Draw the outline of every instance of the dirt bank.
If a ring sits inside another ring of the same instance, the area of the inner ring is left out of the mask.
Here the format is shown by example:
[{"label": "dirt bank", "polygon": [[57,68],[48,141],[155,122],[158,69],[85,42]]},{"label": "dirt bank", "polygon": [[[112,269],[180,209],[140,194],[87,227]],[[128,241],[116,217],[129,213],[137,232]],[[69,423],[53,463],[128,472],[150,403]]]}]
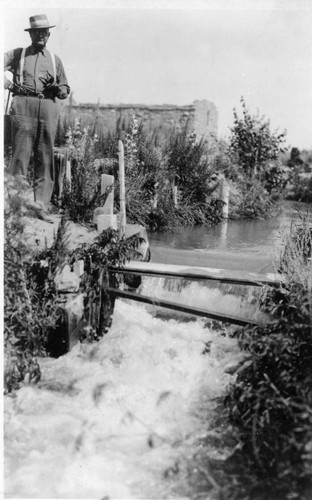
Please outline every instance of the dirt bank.
[{"label": "dirt bank", "polygon": [[[61,216],[56,214],[49,217],[53,220],[53,223],[49,223],[45,221],[35,218],[25,217],[25,227],[24,232],[25,238],[30,248],[40,250],[51,246],[56,235],[61,220]],[[98,233],[95,227],[91,228],[69,221],[67,226],[68,246],[70,251],[82,244],[91,244],[94,240]]]}]

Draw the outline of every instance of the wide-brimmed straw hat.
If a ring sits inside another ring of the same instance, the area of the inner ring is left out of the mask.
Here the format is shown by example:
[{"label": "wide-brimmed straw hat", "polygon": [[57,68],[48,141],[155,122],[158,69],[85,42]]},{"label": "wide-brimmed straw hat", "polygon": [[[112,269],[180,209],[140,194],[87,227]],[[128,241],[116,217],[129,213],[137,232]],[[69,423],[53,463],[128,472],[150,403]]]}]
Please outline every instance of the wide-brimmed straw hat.
[{"label": "wide-brimmed straw hat", "polygon": [[42,14],[43,15],[36,15],[29,18],[30,28],[25,29],[24,31],[29,31],[39,29],[43,29],[52,28],[56,26],[54,25],[50,25],[46,15]]}]

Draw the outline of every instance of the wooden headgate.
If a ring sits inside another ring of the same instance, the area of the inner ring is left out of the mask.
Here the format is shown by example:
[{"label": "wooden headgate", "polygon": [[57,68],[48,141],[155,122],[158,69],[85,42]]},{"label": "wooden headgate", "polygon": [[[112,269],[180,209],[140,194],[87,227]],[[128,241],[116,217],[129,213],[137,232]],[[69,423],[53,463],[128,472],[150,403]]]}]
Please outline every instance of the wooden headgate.
[{"label": "wooden headgate", "polygon": [[208,272],[200,274],[200,267],[198,272],[191,271],[192,269],[184,271],[180,270],[172,270],[173,266],[169,266],[163,271],[155,269],[150,265],[145,263],[137,267],[133,266],[124,268],[110,267],[106,277],[103,282],[103,287],[104,295],[108,300],[108,297],[117,297],[129,299],[189,314],[212,319],[217,321],[229,323],[241,326],[259,326],[263,323],[254,319],[250,319],[230,314],[222,313],[185,305],[140,294],[136,291],[121,290],[111,286],[111,275],[118,274],[148,277],[159,277],[177,279],[183,279],[201,281],[212,281],[227,284],[246,286],[261,287],[266,285],[275,286],[279,286],[282,279],[278,277],[274,278],[258,275],[258,279],[246,278],[241,278],[230,276],[219,276]]}]

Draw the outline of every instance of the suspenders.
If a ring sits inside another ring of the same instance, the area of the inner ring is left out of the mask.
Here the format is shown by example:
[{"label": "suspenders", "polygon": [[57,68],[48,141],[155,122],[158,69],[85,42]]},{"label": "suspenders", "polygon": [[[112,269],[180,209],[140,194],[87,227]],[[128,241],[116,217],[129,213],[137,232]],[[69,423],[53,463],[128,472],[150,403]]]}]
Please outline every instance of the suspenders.
[{"label": "suspenders", "polygon": [[[25,58],[26,48],[23,48],[21,54],[19,66],[19,75],[20,85],[23,85],[24,78],[23,77],[23,71],[25,62]],[[56,69],[55,56],[53,52],[47,51],[50,55],[52,60],[53,72],[54,80],[56,80]]]},{"label": "suspenders", "polygon": [[49,52],[51,56],[52,59],[53,71],[54,80],[56,81],[56,67],[55,56],[53,52]]},{"label": "suspenders", "polygon": [[23,85],[23,71],[25,59],[25,56],[26,48],[23,48],[22,51],[20,59],[19,70],[19,75],[20,85]]}]

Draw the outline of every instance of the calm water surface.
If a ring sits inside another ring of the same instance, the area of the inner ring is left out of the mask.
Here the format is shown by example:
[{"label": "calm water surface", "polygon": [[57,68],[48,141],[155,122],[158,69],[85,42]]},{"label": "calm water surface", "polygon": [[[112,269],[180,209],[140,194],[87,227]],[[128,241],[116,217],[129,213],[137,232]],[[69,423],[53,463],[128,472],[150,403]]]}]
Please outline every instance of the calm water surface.
[{"label": "calm water surface", "polygon": [[222,223],[214,227],[184,228],[175,234],[165,233],[152,233],[148,235],[151,247],[153,261],[169,264],[193,265],[231,269],[240,269],[249,271],[268,272],[273,270],[275,259],[282,247],[283,237],[289,230],[292,223],[299,223],[299,213],[309,213],[309,218],[312,222],[312,205],[289,202],[285,202],[281,213],[276,217],[266,220],[241,220]]}]

